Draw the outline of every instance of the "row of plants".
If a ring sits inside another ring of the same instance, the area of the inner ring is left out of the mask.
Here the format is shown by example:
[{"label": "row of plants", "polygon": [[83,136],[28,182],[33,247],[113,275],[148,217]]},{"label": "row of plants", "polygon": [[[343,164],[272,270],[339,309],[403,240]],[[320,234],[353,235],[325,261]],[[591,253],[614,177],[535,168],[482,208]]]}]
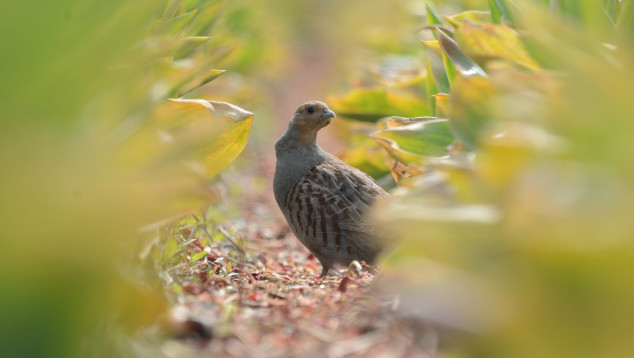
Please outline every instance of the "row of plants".
[{"label": "row of plants", "polygon": [[[450,356],[523,357],[598,356],[627,357],[634,351],[631,341],[634,291],[630,289],[633,265],[631,212],[634,197],[631,135],[634,56],[633,6],[630,1],[518,1],[490,0],[486,11],[465,11],[456,15],[441,16],[428,4],[424,33],[430,34],[421,43],[427,54],[424,73],[399,82],[363,88],[330,100],[334,111],[345,118],[372,123],[362,127],[376,143],[364,140],[362,146],[374,151],[378,142],[392,157],[392,174],[401,187],[375,210],[376,219],[402,241],[386,258],[385,280],[379,285],[383,290],[401,292],[400,312],[446,328],[467,332],[458,348],[451,350]],[[378,167],[364,158],[356,159],[362,165]]]},{"label": "row of plants", "polygon": [[0,187],[2,223],[1,277],[0,322],[0,355],[9,357],[44,356],[53,357],[118,356],[128,333],[154,323],[166,309],[163,291],[131,264],[147,242],[139,243],[138,227],[196,210],[216,196],[206,182],[229,164],[245,147],[254,115],[232,104],[196,99],[197,89],[225,72],[217,66],[240,62],[249,50],[227,24],[240,15],[238,10],[223,1],[85,1],[67,0],[58,2],[41,1],[4,3],[0,15],[3,37],[3,53],[0,66],[5,69],[0,86],[0,111],[4,118],[0,124],[0,155],[4,173]]}]

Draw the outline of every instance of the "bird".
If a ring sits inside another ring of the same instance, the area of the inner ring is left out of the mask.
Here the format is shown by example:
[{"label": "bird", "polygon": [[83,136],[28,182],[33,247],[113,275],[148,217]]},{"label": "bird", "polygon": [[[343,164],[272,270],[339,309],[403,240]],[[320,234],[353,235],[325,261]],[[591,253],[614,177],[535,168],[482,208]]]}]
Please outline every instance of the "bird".
[{"label": "bird", "polygon": [[310,101],[299,106],[293,115],[287,128],[275,144],[276,164],[273,183],[274,195],[277,203],[292,231],[302,244],[316,257],[322,266],[322,271],[319,278],[326,276],[335,264],[348,265],[354,260],[373,264],[377,256],[384,248],[387,241],[385,235],[369,224],[369,213],[374,202],[378,199],[389,195],[374,179],[360,170],[348,165],[333,155],[321,149],[316,142],[317,133],[337,116],[325,103],[318,101]]}]

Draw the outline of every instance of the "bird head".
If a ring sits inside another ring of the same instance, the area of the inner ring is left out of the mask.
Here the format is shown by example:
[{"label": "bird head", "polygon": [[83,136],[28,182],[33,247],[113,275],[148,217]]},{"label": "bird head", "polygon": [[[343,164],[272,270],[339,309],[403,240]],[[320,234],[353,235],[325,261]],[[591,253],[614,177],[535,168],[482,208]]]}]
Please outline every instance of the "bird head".
[{"label": "bird head", "polygon": [[311,101],[305,103],[298,107],[291,120],[291,125],[293,126],[302,134],[316,133],[320,129],[324,127],[330,123],[331,119],[335,117],[335,113],[329,109],[325,103],[317,101]]}]

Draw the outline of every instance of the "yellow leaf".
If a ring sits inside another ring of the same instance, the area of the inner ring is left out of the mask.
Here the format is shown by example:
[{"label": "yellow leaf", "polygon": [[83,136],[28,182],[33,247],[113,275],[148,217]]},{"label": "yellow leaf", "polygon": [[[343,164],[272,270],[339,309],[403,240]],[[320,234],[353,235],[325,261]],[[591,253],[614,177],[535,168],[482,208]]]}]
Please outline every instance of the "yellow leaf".
[{"label": "yellow leaf", "polygon": [[436,117],[439,118],[448,118],[449,116],[449,103],[450,95],[445,93],[439,93],[435,95],[434,94]]},{"label": "yellow leaf", "polygon": [[214,176],[228,165],[245,147],[252,124],[253,113],[231,104],[223,102],[218,102],[195,99],[171,99],[158,109],[156,118],[165,141],[170,144],[170,151],[183,153],[188,166],[200,174],[210,177]]},{"label": "yellow leaf", "polygon": [[504,25],[497,25],[489,23],[478,24],[474,24],[468,21],[463,21],[457,30],[454,38],[467,55],[478,61],[493,59],[504,59],[515,63],[532,70],[538,70],[539,66],[528,53],[523,45],[517,32],[511,28]]},{"label": "yellow leaf", "polygon": [[331,98],[329,100],[332,109],[340,116],[363,121],[375,122],[382,118],[394,115],[407,116],[422,116],[430,114],[429,106],[427,102],[419,97],[412,94],[393,91],[380,88],[374,88],[354,91],[344,96]]},{"label": "yellow leaf", "polygon": [[463,22],[467,21],[473,23],[479,24],[483,23],[487,23],[491,21],[491,17],[489,12],[470,10],[469,11],[465,11],[456,15],[452,16],[445,17],[445,19],[453,25],[457,27]]}]

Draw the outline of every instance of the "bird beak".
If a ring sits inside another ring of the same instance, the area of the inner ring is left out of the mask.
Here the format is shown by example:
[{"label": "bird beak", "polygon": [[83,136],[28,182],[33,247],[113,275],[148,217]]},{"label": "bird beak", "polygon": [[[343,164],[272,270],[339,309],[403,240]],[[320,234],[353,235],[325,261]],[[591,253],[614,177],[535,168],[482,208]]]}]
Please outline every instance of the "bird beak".
[{"label": "bird beak", "polygon": [[333,118],[336,117],[335,113],[332,111],[328,109],[326,109],[321,115],[321,117],[329,118]]}]

